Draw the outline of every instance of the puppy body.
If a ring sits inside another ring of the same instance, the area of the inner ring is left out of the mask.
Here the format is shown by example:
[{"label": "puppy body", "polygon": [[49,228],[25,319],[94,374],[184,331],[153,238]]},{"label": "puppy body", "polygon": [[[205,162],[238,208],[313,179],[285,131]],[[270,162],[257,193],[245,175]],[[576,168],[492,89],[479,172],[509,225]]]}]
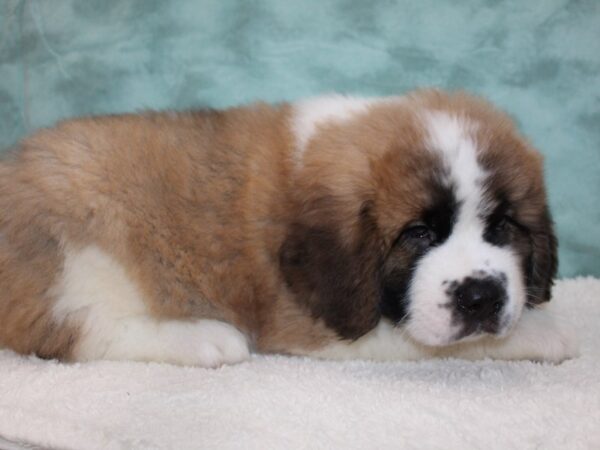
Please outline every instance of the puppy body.
[{"label": "puppy body", "polygon": [[[509,120],[485,103],[468,96],[427,91],[401,98],[370,100],[330,97],[289,105],[262,105],[219,111],[112,116],[69,121],[24,140],[0,165],[0,345],[25,353],[67,360],[114,359],[151,360],[210,367],[244,360],[251,350],[341,358],[410,359],[438,355],[562,360],[574,353],[573,341],[566,331],[541,311],[526,311],[516,327],[524,307],[548,300],[555,269],[555,243],[546,206],[539,155],[515,132]],[[464,305],[464,297],[479,299],[484,289],[497,311],[484,314]],[[510,214],[510,229],[498,231],[496,216]]]}]

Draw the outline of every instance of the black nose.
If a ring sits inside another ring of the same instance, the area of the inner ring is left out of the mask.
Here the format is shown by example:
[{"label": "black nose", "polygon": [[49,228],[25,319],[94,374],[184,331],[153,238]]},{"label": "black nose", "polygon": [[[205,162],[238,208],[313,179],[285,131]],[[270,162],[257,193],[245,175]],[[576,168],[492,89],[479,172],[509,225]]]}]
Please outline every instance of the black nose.
[{"label": "black nose", "polygon": [[505,291],[503,286],[498,280],[491,278],[467,278],[458,286],[454,294],[457,307],[466,316],[471,320],[481,322],[496,316],[500,311],[504,305]]}]

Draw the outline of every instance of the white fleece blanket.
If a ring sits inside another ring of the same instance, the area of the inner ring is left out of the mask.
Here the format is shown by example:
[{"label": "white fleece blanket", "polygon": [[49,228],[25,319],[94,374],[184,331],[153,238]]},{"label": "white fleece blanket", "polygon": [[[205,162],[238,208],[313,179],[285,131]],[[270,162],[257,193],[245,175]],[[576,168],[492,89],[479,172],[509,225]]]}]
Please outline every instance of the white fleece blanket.
[{"label": "white fleece blanket", "polygon": [[439,360],[383,363],[361,361],[335,362],[285,357],[256,357],[249,363],[213,370],[186,368],[157,364],[104,362],[66,365],[0,351],[0,437],[0,448],[19,448],[19,443],[60,449],[184,449],[217,448],[272,449],[320,448],[359,449],[408,448],[455,449],[600,448],[600,279],[582,278],[558,282],[552,308],[577,326],[581,343],[581,356],[557,366],[528,362]]}]

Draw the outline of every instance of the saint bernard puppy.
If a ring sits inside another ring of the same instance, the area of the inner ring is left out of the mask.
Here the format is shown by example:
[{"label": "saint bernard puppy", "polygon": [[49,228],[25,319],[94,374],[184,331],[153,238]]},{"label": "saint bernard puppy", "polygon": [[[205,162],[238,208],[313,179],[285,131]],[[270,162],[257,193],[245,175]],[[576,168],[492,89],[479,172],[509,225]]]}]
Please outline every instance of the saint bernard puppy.
[{"label": "saint bernard puppy", "polygon": [[426,90],[399,97],[372,99],[331,96],[275,106],[262,104],[219,111],[165,112],[75,119],[28,136],[0,162],[0,346],[22,353],[70,361],[103,359],[153,361],[208,367],[243,361],[253,352],[309,355],[323,358],[412,359],[440,356],[467,358],[529,359],[558,362],[577,354],[572,330],[551,312],[536,306],[549,300],[556,269],[556,243],[545,195],[541,156],[515,129],[509,118],[481,99],[465,94]]}]

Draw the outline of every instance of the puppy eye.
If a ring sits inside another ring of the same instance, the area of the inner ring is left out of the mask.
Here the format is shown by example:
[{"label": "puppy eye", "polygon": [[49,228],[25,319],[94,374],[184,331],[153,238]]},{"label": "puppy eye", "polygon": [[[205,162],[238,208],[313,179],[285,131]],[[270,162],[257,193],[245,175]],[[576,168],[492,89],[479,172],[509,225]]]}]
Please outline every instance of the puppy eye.
[{"label": "puppy eye", "polygon": [[484,238],[489,242],[496,245],[505,245],[510,242],[512,235],[513,227],[517,227],[516,222],[510,217],[506,215],[501,215],[497,217],[492,217],[484,234]]},{"label": "puppy eye", "polygon": [[423,225],[415,225],[405,230],[403,234],[406,239],[423,241],[424,240],[431,240],[432,236],[431,230],[427,227]]},{"label": "puppy eye", "polygon": [[497,233],[499,233],[503,232],[508,228],[509,224],[509,218],[505,215],[504,215],[500,217],[492,224],[492,230]]},{"label": "puppy eye", "polygon": [[436,237],[432,229],[422,224],[416,224],[405,229],[400,235],[398,241],[404,246],[415,252],[420,253],[426,250],[434,244]]}]

